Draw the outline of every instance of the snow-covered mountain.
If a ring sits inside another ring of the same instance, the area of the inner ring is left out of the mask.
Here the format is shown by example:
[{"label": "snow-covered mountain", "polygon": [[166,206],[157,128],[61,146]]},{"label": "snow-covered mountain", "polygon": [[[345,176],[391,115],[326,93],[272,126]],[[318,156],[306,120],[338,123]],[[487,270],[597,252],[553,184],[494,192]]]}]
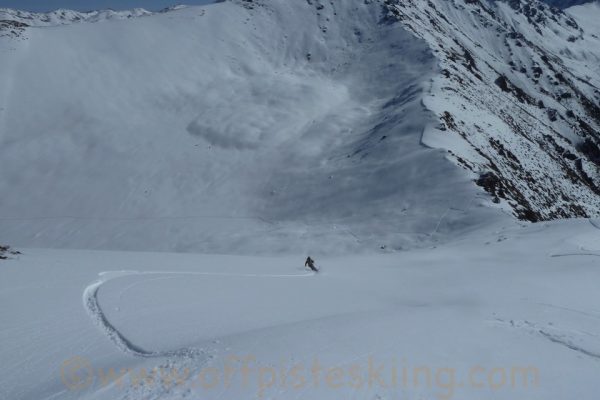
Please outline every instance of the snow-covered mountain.
[{"label": "snow-covered mountain", "polygon": [[360,249],[394,248],[441,238],[451,230],[478,225],[490,211],[477,206],[483,194],[466,175],[446,160],[445,152],[420,145],[423,128],[435,118],[422,107],[422,92],[437,72],[436,61],[426,45],[399,25],[381,24],[382,4],[351,1],[336,6],[279,0],[271,2],[225,2],[203,7],[191,7],[139,18],[26,29],[21,38],[3,38],[0,71],[3,99],[0,168],[3,172],[0,209],[2,240],[13,245],[172,250],[274,252],[286,250],[337,252]]},{"label": "snow-covered mountain", "polygon": [[[561,11],[536,1],[440,0],[232,0],[204,7],[183,7],[159,13],[64,13],[64,18],[6,11],[0,25],[0,356],[0,399],[40,400],[405,399],[596,399],[600,390],[599,282],[600,219],[573,219],[532,224],[524,221],[599,214],[599,6],[591,3]],[[317,259],[318,273],[302,268],[308,254]]]},{"label": "snow-covered mountain", "polygon": [[600,208],[600,91],[600,45],[598,19],[600,8],[595,2],[564,12],[536,1],[456,1],[386,2],[389,22],[402,24],[417,36],[426,40],[440,61],[441,73],[435,79],[430,93],[425,100],[426,106],[437,114],[440,122],[425,133],[424,142],[432,146],[448,149],[457,163],[473,173],[478,183],[494,196],[494,201],[508,204],[519,218],[535,221],[547,219],[598,215]]},{"label": "snow-covered mountain", "polygon": [[1,171],[0,230],[4,242],[33,246],[242,252],[307,251],[341,252],[360,249],[398,248],[437,241],[502,217],[501,209],[526,221],[599,214],[600,206],[598,166],[599,39],[594,18],[600,13],[595,3],[563,12],[539,2],[474,0],[304,2],[235,0],[202,7],[185,7],[151,15],[143,10],[99,18],[101,14],[64,12],[65,26],[54,13],[44,28],[42,16],[5,10],[4,37],[0,39],[0,94],[0,167]]},{"label": "snow-covered mountain", "polygon": [[11,22],[18,26],[30,26],[34,27],[63,25],[81,22],[97,22],[105,20],[122,19],[126,19],[149,15],[153,13],[141,8],[123,11],[107,10],[80,12],[71,10],[61,9],[45,13],[38,13],[4,8],[0,8],[0,20],[6,23]]},{"label": "snow-covered mountain", "polygon": [[[0,8],[0,35],[18,37],[24,32],[24,28],[31,27],[47,27],[86,22],[94,23],[103,21],[128,19],[152,15],[154,13],[142,8],[137,8],[130,10],[113,10],[111,9],[82,12],[65,9],[58,9],[50,12],[40,13],[4,8]],[[186,7],[182,5],[177,5],[160,10],[159,13],[165,13]]]}]

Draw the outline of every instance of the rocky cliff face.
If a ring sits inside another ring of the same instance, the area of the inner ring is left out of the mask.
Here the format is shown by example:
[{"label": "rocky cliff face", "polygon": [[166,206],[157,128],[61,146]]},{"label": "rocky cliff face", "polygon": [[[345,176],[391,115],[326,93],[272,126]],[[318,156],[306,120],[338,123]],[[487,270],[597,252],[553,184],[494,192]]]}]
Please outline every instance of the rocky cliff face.
[{"label": "rocky cliff face", "polygon": [[[600,71],[597,63],[600,58],[600,40],[593,24],[586,26],[575,16],[537,1],[514,0],[498,2],[482,0],[414,1],[387,0],[385,4],[388,24],[402,24],[415,35],[427,41],[439,60],[441,73],[434,81],[425,105],[439,116],[439,125],[428,129],[424,136],[424,144],[447,149],[451,158],[472,174],[476,182],[492,195],[494,202],[510,207],[519,218],[534,221],[560,218],[598,215],[600,208],[600,91]],[[582,13],[600,15],[599,8],[590,3]]]}]

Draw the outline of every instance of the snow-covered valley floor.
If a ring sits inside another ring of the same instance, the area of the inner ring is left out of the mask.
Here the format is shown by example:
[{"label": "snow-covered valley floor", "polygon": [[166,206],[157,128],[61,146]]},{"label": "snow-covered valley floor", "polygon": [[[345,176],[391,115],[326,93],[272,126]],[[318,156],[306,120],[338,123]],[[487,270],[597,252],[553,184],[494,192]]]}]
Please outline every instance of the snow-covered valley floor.
[{"label": "snow-covered valley floor", "polygon": [[600,388],[600,305],[597,287],[600,280],[600,223],[586,219],[523,226],[493,227],[436,248],[387,254],[317,259],[322,271],[315,275],[302,269],[303,257],[265,257],[27,249],[16,258],[0,262],[0,360],[0,397],[4,399],[358,399],[594,399]]}]

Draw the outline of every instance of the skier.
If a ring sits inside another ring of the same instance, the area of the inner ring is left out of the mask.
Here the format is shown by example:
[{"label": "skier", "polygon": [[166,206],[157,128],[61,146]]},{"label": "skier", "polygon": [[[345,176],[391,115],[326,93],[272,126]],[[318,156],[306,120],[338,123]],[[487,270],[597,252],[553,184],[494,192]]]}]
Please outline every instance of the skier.
[{"label": "skier", "polygon": [[318,270],[315,266],[314,264],[314,260],[309,256],[308,256],[305,262],[305,267],[308,266],[312,271],[317,272],[318,272]]}]

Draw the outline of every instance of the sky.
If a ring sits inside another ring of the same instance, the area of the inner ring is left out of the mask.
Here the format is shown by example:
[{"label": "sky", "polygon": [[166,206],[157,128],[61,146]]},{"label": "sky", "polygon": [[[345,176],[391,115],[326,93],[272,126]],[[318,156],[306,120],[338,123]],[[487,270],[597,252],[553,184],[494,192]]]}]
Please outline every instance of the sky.
[{"label": "sky", "polygon": [[61,8],[84,11],[112,8],[118,10],[130,9],[140,7],[152,11],[159,10],[177,4],[185,4],[189,5],[206,4],[214,2],[214,0],[0,0],[0,8],[13,8],[23,10],[38,12],[45,12]]}]

